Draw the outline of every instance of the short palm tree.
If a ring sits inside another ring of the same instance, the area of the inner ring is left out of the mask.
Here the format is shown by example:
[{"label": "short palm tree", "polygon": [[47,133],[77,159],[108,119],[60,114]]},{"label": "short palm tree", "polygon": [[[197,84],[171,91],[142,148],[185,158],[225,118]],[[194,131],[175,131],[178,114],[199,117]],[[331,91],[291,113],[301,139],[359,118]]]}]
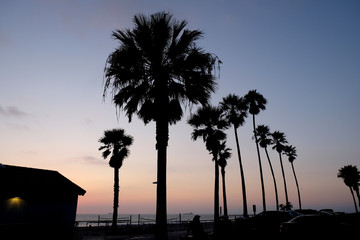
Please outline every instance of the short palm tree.
[{"label": "short palm tree", "polygon": [[301,202],[300,190],[297,178],[295,171],[294,165],[293,163],[297,156],[296,149],[296,147],[291,145],[286,145],[284,148],[284,152],[288,157],[288,159],[291,164],[294,177],[297,188],[298,195],[299,207],[300,211],[302,209]]},{"label": "short palm tree", "polygon": [[286,203],[287,206],[289,202],[288,197],[287,187],[286,183],[286,179],[283,165],[282,158],[282,153],[284,149],[284,144],[288,143],[287,142],[285,135],[285,134],[279,131],[275,131],[271,134],[273,143],[274,144],[273,149],[274,149],[278,152],[279,156],[282,174],[283,178],[284,187]]},{"label": "short palm tree", "polygon": [[222,110],[218,107],[208,105],[203,107],[199,108],[196,113],[192,114],[188,120],[188,124],[190,124],[194,129],[192,133],[192,139],[197,140],[200,136],[205,143],[206,149],[213,155],[212,159],[215,164],[214,205],[214,233],[217,234],[218,229],[217,229],[219,218],[219,164],[218,162],[219,158],[219,154],[221,147],[221,142],[226,139],[226,135],[224,132],[228,127],[227,121],[222,117],[223,115]]},{"label": "short palm tree", "polygon": [[128,147],[133,144],[133,139],[131,135],[126,135],[124,129],[114,129],[112,130],[108,130],[104,131],[104,136],[99,139],[99,141],[102,145],[99,149],[102,153],[103,158],[105,159],[111,154],[109,163],[110,167],[114,168],[114,195],[113,210],[112,227],[115,229],[117,226],[117,221],[119,201],[119,169],[122,167],[124,159],[129,156],[129,151]]},{"label": "short palm tree", "polygon": [[223,196],[224,212],[224,216],[227,220],[228,216],[227,200],[226,191],[225,170],[225,169],[227,165],[227,161],[231,156],[231,152],[230,154],[231,149],[226,147],[226,141],[223,141],[220,145],[218,161],[218,163],[221,169],[222,180]]},{"label": "short palm tree", "polygon": [[183,112],[181,104],[199,104],[204,105],[208,104],[211,93],[215,92],[216,85],[213,70],[216,64],[221,63],[215,55],[206,52],[196,45],[196,41],[204,35],[201,31],[186,29],[187,22],[174,19],[172,13],[161,12],[146,16],[142,14],[136,15],[133,19],[135,25],[134,29],[115,30],[112,35],[121,45],[107,57],[105,68],[104,97],[109,89],[115,104],[120,110],[124,110],[130,122],[134,113],[146,124],[153,120],[156,124],[157,175],[156,226],[155,239],[167,240],[167,190],[166,186],[167,172],[167,149],[169,137],[169,125],[174,124],[182,118]]},{"label": "short palm tree", "polygon": [[268,126],[262,125],[258,125],[256,129],[256,132],[257,134],[260,147],[264,148],[268,161],[270,168],[272,174],[275,192],[276,202],[276,209],[278,212],[279,208],[279,204],[277,187],[276,180],[272,165],[267,149],[267,145],[268,146],[272,143],[272,139],[270,137],[270,130]]},{"label": "short palm tree", "polygon": [[257,136],[255,129],[256,128],[255,119],[255,115],[259,114],[261,110],[265,110],[266,109],[265,104],[266,106],[267,101],[263,96],[255,90],[250,90],[244,97],[245,101],[247,104],[249,109],[249,113],[253,116],[253,129],[254,137],[256,145],[258,158],[260,172],[262,195],[263,211],[266,211],[266,203],[265,190],[263,176],[261,160],[258,141]]},{"label": "short palm tree", "polygon": [[232,124],[234,128],[236,144],[237,148],[237,152],[240,168],[241,183],[242,187],[243,203],[243,216],[248,217],[247,205],[246,188],[244,173],[241,155],[240,150],[240,146],[237,132],[237,128],[245,123],[245,119],[247,116],[248,107],[245,101],[245,99],[234,94],[230,94],[223,98],[222,102],[220,102],[221,107],[224,112],[224,115],[229,124]]},{"label": "short palm tree", "polygon": [[356,185],[357,186],[359,185],[360,177],[360,173],[357,168],[356,166],[348,165],[339,169],[339,171],[337,177],[342,178],[346,186],[348,186],[350,190],[353,200],[355,208],[355,211],[358,212],[358,210],[354,195],[353,191],[353,187]]}]

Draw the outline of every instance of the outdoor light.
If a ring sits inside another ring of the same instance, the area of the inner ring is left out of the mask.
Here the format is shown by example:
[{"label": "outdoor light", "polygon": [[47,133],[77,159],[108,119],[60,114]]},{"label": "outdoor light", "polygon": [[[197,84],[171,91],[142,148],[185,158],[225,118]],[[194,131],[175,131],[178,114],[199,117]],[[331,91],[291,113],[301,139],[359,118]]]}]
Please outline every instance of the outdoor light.
[{"label": "outdoor light", "polygon": [[15,197],[9,198],[7,202],[8,207],[11,208],[16,208],[20,207],[24,204],[24,200],[17,196]]}]

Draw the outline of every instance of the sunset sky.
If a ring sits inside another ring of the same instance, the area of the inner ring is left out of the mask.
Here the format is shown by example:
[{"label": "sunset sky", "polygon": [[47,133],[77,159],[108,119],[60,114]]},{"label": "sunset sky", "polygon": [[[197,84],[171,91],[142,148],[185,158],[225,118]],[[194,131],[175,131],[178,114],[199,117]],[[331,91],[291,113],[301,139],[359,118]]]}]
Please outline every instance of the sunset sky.
[{"label": "sunset sky", "polygon": [[[271,131],[279,130],[285,133],[290,145],[296,145],[298,156],[294,163],[300,186],[303,208],[331,208],[336,211],[355,212],[349,188],[336,176],[340,167],[351,164],[360,168],[360,78],[360,1],[304,0],[273,0],[206,1],[130,0],[36,1],[0,0],[0,163],[28,167],[56,170],[86,190],[85,196],[79,196],[78,213],[107,213],[112,211],[113,191],[113,170],[101,156],[98,140],[106,129],[121,128],[134,137],[134,143],[130,148],[131,152],[120,171],[120,200],[119,213],[154,213],[156,197],[156,159],[154,122],[145,126],[136,116],[129,124],[122,111],[117,113],[110,96],[103,99],[103,72],[106,58],[120,44],[110,37],[113,30],[133,27],[132,17],[140,12],[147,15],[161,11],[169,11],[179,20],[187,20],[189,29],[201,29],[205,36],[196,43],[207,51],[215,54],[223,61],[217,91],[212,97],[212,103],[216,104],[230,92],[243,97],[249,90],[256,89],[268,100],[267,108],[256,117],[257,124],[269,125]],[[168,152],[168,213],[213,213],[214,164],[202,140],[191,141],[192,129],[186,122],[191,110],[196,111],[197,105],[187,109],[183,120],[170,128],[170,138]],[[254,204],[262,212],[261,188],[256,148],[252,136],[252,118],[248,118],[239,131],[250,213]],[[228,132],[228,145],[234,151],[226,170],[229,214],[242,214],[242,196],[238,163],[233,129]],[[272,178],[265,154],[261,150],[268,210],[276,209]],[[297,193],[290,163],[283,157],[290,202],[298,209]],[[270,155],[276,176],[280,203],[286,203],[278,155],[270,149]]]}]

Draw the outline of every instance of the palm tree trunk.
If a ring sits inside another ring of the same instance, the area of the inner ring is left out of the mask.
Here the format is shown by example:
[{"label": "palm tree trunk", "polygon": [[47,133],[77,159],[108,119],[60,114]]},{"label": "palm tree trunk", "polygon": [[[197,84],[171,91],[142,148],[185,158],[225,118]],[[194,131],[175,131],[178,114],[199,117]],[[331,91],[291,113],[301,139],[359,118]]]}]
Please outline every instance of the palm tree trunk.
[{"label": "palm tree trunk", "polygon": [[254,136],[257,149],[257,152],[259,164],[260,173],[261,183],[262,191],[262,195],[263,211],[266,211],[266,207],[265,192],[263,176],[261,161],[260,153],[258,143],[256,132],[255,121],[255,114],[253,114],[253,122]]},{"label": "palm tree trunk", "polygon": [[279,151],[279,156],[281,167],[283,179],[284,185],[285,194],[286,202],[286,206],[288,206],[289,200],[288,202],[288,197],[287,188],[285,175],[283,165],[281,154]]},{"label": "palm tree trunk", "polygon": [[225,174],[225,169],[223,168],[221,168],[222,180],[223,196],[224,212],[224,216],[227,220],[228,216],[227,201],[226,193],[226,189]]},{"label": "palm tree trunk", "polygon": [[166,185],[167,153],[168,135],[169,129],[167,120],[164,118],[160,119],[160,117],[156,122],[156,132],[157,164],[157,184],[156,219],[156,223],[155,240],[168,240],[167,227],[167,189]]},{"label": "palm tree trunk", "polygon": [[270,159],[266,146],[265,149],[264,147],[265,151],[268,161],[271,171],[273,179],[275,192],[276,200],[276,210],[279,211],[279,207],[278,194],[276,181],[275,176],[272,165]]},{"label": "palm tree trunk", "polygon": [[299,207],[300,211],[302,209],[301,202],[300,192],[298,183],[295,171],[293,164],[293,162],[291,162],[291,164],[295,180],[297,188],[298,195]]},{"label": "palm tree trunk", "polygon": [[237,130],[234,125],[235,136],[237,148],[237,152],[239,161],[240,168],[241,182],[242,187],[243,201],[243,215],[244,217],[248,217],[247,204],[246,191],[245,180],[244,173],[243,169],[241,156],[240,151],[240,147],[238,137]]},{"label": "palm tree trunk", "polygon": [[352,188],[353,187],[349,187],[351,192],[354,204],[356,213],[358,213],[358,210],[355,198]]},{"label": "palm tree trunk", "polygon": [[356,193],[358,200],[359,208],[360,206],[360,199],[359,186],[358,185],[354,185],[353,188]]},{"label": "palm tree trunk", "polygon": [[117,227],[118,208],[119,204],[119,168],[114,167],[114,195],[113,210],[112,227],[114,229],[118,228]]},{"label": "palm tree trunk", "polygon": [[218,232],[219,216],[219,166],[217,160],[217,155],[215,158],[215,177],[214,196],[214,228],[215,240],[217,237]]}]

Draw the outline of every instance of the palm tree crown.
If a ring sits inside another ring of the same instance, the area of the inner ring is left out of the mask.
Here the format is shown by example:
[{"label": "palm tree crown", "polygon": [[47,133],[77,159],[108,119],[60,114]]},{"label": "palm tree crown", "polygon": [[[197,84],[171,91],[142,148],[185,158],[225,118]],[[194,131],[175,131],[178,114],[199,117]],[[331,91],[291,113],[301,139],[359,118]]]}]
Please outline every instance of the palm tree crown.
[{"label": "palm tree crown", "polygon": [[357,184],[359,184],[360,178],[360,173],[356,166],[348,165],[339,169],[338,175],[337,175],[338,177],[343,179],[345,184],[350,187],[352,187]]},{"label": "palm tree crown", "polygon": [[227,158],[228,160],[231,156],[231,149],[226,147],[226,141],[224,141],[220,144],[219,153],[218,162],[220,167],[223,168],[225,168],[227,165]]},{"label": "palm tree crown", "polygon": [[104,95],[108,89],[112,89],[113,101],[119,108],[124,110],[130,121],[134,112],[146,123],[161,117],[165,114],[169,123],[173,124],[180,120],[183,113],[180,103],[197,104],[207,104],[211,93],[215,91],[216,85],[212,72],[215,62],[217,58],[213,55],[205,52],[194,43],[204,34],[198,30],[186,30],[187,21],[176,21],[170,13],[160,12],[147,17],[143,15],[136,15],[133,20],[135,24],[134,29],[119,30],[113,31],[113,37],[120,42],[121,46],[111,53],[106,61]]},{"label": "palm tree crown", "polygon": [[275,131],[270,135],[272,135],[273,141],[274,144],[273,149],[275,149],[279,154],[283,152],[285,146],[284,144],[288,143],[286,139],[286,138],[285,134],[279,131]]},{"label": "palm tree crown", "polygon": [[105,160],[112,152],[112,156],[110,158],[109,165],[114,168],[121,168],[123,161],[129,154],[129,152],[128,147],[133,144],[133,139],[131,135],[126,135],[124,130],[122,129],[115,129],[111,130],[108,130],[104,131],[104,136],[98,140],[98,141],[104,145],[99,148],[100,151],[103,150],[102,155]]},{"label": "palm tree crown", "polygon": [[342,178],[346,186],[348,186],[351,192],[354,203],[355,209],[357,213],[358,211],[353,191],[353,189],[355,190],[358,196],[359,203],[359,207],[360,205],[359,187],[360,179],[360,173],[356,166],[348,165],[339,169],[339,171],[337,177]]},{"label": "palm tree crown", "polygon": [[229,123],[233,124],[235,128],[239,128],[238,127],[243,125],[247,116],[247,113],[248,107],[245,101],[245,99],[234,94],[229,94],[228,96],[223,98],[222,102],[220,103],[221,107],[224,112],[225,116]]},{"label": "palm tree crown", "polygon": [[288,145],[284,146],[283,150],[284,152],[288,157],[289,162],[291,163],[296,159],[297,155],[296,151],[296,147],[291,145]]},{"label": "palm tree crown", "polygon": [[222,131],[228,128],[228,122],[223,118],[223,114],[221,108],[208,105],[198,109],[196,113],[191,115],[187,122],[194,127],[192,134],[192,139],[196,141],[198,137],[202,137],[204,142],[206,143],[206,148],[209,152],[213,154],[217,154],[220,146],[220,141],[225,140],[226,134]]},{"label": "palm tree crown", "polygon": [[272,145],[272,140],[269,136],[271,135],[269,127],[264,125],[258,125],[256,129],[256,133],[258,137],[259,145],[263,148],[267,148],[271,143]]},{"label": "palm tree crown", "polygon": [[260,112],[260,110],[265,110],[267,101],[261,94],[256,91],[258,90],[250,90],[244,97],[246,102],[248,103],[249,111],[250,114],[255,115],[259,114]]}]

